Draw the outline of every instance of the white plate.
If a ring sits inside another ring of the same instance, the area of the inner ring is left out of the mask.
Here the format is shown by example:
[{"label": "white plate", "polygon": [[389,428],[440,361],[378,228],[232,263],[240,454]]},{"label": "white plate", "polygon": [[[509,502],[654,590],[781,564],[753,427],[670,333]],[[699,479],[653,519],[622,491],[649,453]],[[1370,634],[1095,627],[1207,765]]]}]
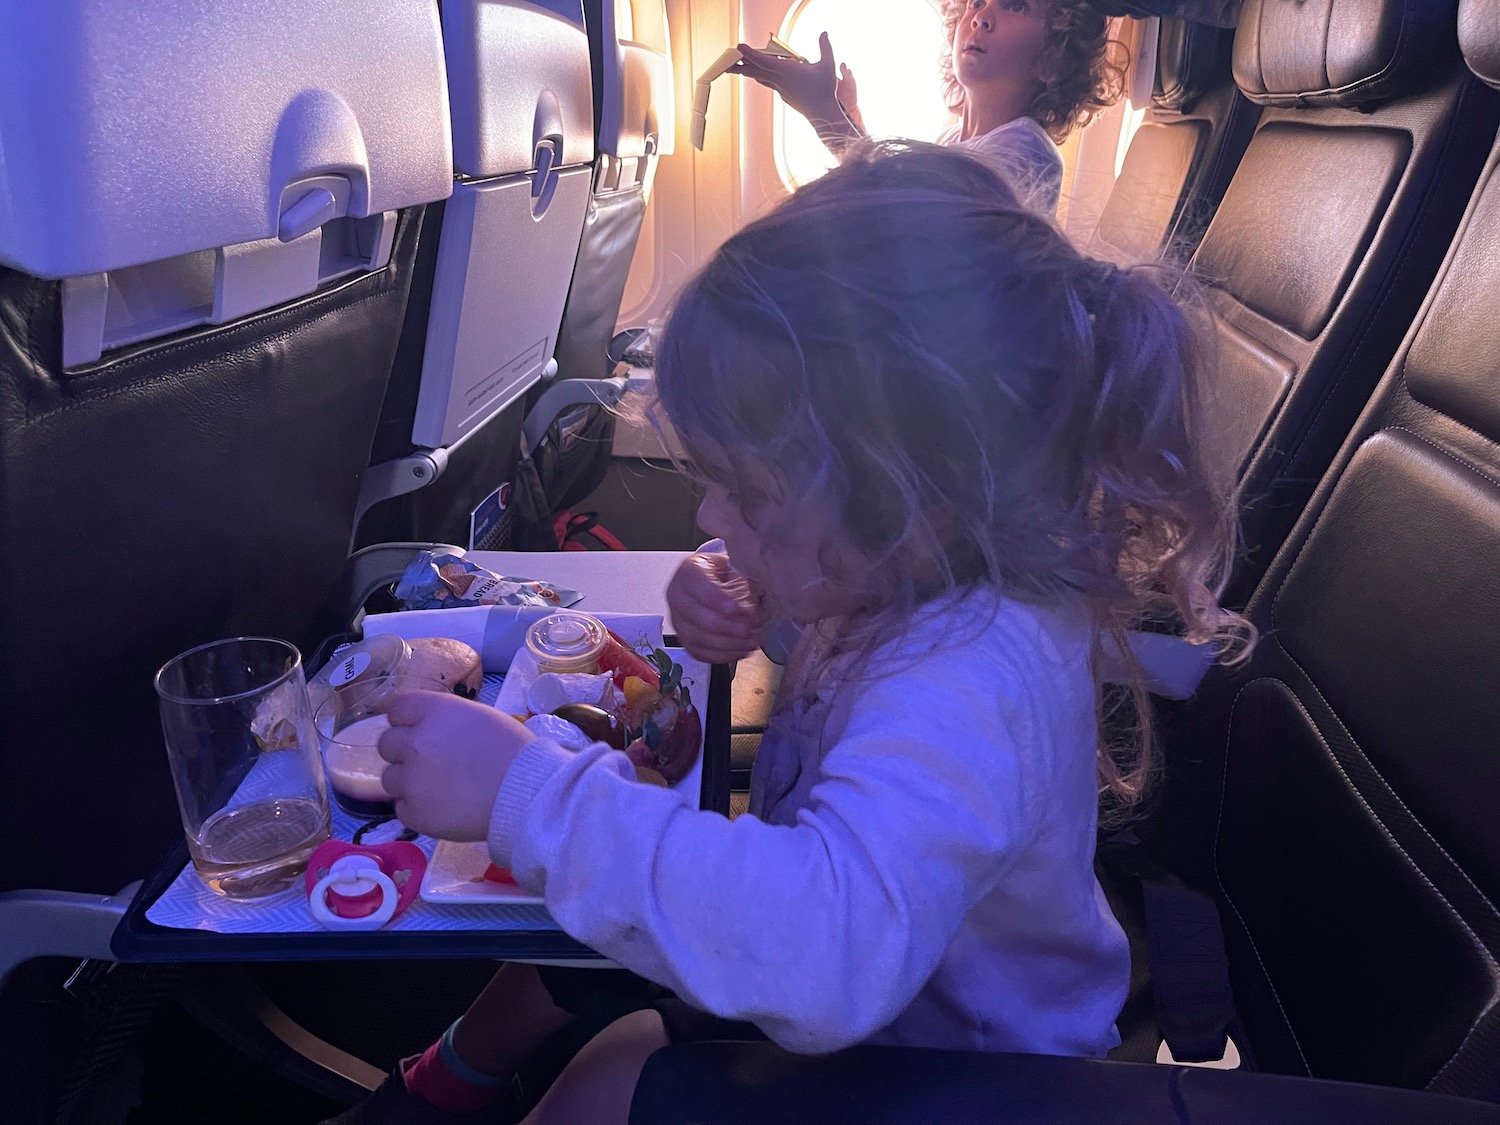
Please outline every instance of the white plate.
[{"label": "white plate", "polygon": [[[419,896],[423,901],[437,905],[542,905],[543,899],[528,893],[516,885],[500,884],[484,880],[483,874],[491,862],[484,842],[462,843],[438,841],[419,889]],[[492,705],[511,714],[525,711],[525,690],[537,674],[534,659],[524,650],[516,655]],[[702,715],[707,703],[709,669],[680,650],[668,649],[673,660],[683,665],[685,676],[691,684],[694,702]],[[702,779],[703,748],[700,744],[700,753],[691,771],[672,788],[696,808],[700,802]]]},{"label": "white plate", "polygon": [[505,905],[540,905],[545,900],[513,884],[502,884],[484,880],[483,875],[491,861],[484,842],[461,843],[438,841],[419,889],[419,896],[423,901],[439,905],[478,904]]},{"label": "white plate", "polygon": [[[493,705],[498,709],[510,714],[521,714],[527,711],[526,700],[527,690],[538,674],[536,661],[529,651],[523,650],[516,654]],[[702,720],[706,712],[710,672],[709,666],[695,660],[680,648],[665,649],[673,661],[682,666],[685,680],[690,686],[692,700]],[[688,774],[671,787],[696,809],[701,801],[703,758],[703,743],[700,742],[699,754]],[[706,740],[706,722],[702,722],[702,738]],[[608,625],[608,615],[601,615]],[[629,642],[636,639],[627,635]]]}]

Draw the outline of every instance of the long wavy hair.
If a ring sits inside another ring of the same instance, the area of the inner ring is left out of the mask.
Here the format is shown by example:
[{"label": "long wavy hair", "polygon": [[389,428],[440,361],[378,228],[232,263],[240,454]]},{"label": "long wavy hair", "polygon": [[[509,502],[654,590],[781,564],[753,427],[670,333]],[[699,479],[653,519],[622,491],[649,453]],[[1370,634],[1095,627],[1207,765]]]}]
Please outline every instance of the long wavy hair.
[{"label": "long wavy hair", "polygon": [[[1032,0],[1041,5],[1047,31],[1035,66],[1040,87],[1027,112],[1060,145],[1074,129],[1084,126],[1099,112],[1115,104],[1123,96],[1128,54],[1123,44],[1109,37],[1108,20],[1081,0]],[[950,111],[961,114],[966,95],[953,70],[951,48],[955,30],[968,5],[964,0],[944,0],[942,8],[945,44],[940,60],[943,93]]]},{"label": "long wavy hair", "polygon": [[[842,652],[872,653],[905,633],[922,610],[946,595],[991,591],[1005,598],[1087,615],[1094,625],[1096,678],[1103,647],[1117,645],[1132,671],[1136,721],[1127,744],[1100,744],[1101,818],[1136,801],[1155,768],[1149,706],[1124,635],[1148,618],[1232,658],[1248,649],[1249,625],[1217,601],[1236,546],[1236,499],[1209,457],[1202,415],[1203,335],[1169,292],[1182,278],[1157,265],[1120,269],[1080,254],[1049,222],[1026,208],[996,172],[958,149],[892,142],[854,146],[838,167],[729,239],[679,296],[658,345],[657,404],[698,470],[745,496],[743,466],[772,467],[793,495],[838,518],[842,538],[856,547],[857,563],[830,577],[861,608],[843,622]],[[774,548],[775,527],[759,531]]]}]

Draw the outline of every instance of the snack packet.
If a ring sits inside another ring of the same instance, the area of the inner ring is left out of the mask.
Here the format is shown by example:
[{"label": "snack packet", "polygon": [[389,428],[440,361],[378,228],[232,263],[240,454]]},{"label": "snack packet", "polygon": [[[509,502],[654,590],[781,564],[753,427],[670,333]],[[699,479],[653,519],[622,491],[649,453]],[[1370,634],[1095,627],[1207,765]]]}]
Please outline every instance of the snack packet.
[{"label": "snack packet", "polygon": [[424,551],[413,560],[396,585],[395,596],[403,610],[426,610],[482,605],[529,606],[564,608],[579,602],[583,595],[574,590],[553,586],[537,580],[501,576],[451,554]]}]

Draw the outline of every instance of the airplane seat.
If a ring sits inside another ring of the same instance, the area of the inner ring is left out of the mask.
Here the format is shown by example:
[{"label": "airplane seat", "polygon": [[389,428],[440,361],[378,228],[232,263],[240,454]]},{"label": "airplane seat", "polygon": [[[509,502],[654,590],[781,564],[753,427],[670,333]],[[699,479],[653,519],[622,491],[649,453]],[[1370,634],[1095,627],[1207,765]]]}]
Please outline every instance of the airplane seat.
[{"label": "airplane seat", "polygon": [[[198,643],[243,633],[285,636],[307,653],[340,622],[342,578],[358,492],[405,307],[422,206],[451,192],[447,101],[436,13],[419,0],[384,0],[312,10],[292,0],[262,0],[219,8],[207,21],[195,0],[69,0],[0,8],[0,570],[0,813],[1,893],[29,887],[107,895],[145,874],[180,830],[151,679],[163,661]],[[0,893],[0,915],[20,901]],[[26,936],[0,920],[0,935]]]},{"label": "airplane seat", "polygon": [[1215,315],[1218,377],[1210,392],[1209,441],[1221,452],[1223,473],[1243,486],[1242,517],[1247,551],[1226,593],[1232,604],[1243,605],[1343,440],[1409,326],[1457,225],[1500,116],[1497,97],[1462,64],[1456,38],[1458,0],[1316,0],[1292,5],[1276,0],[1247,0],[1242,9],[1232,54],[1236,81],[1246,98],[1264,108],[1254,134],[1191,264],[1208,285],[1207,303]]},{"label": "airplane seat", "polygon": [[523,439],[523,457],[518,475],[525,485],[517,498],[524,511],[512,546],[523,550],[552,547],[548,516],[583,499],[602,482],[611,460],[615,417],[605,408],[631,387],[628,379],[614,376],[611,346],[635,252],[644,224],[654,172],[660,156],[672,154],[675,141],[675,101],[669,36],[664,0],[585,0],[594,78],[598,158],[576,263],[558,335],[556,383],[533,393]]},{"label": "airplane seat", "polygon": [[[1500,342],[1493,309],[1500,290],[1500,145],[1492,139],[1483,173],[1424,307],[1335,463],[1248,605],[1262,642],[1248,666],[1210,680],[1178,722],[1169,744],[1166,799],[1150,843],[1184,877],[1218,892],[1239,1012],[1267,1069],[1442,1091],[1500,1102],[1500,834],[1494,805],[1500,790],[1500,709],[1495,644],[1500,628]],[[1463,0],[1458,28],[1469,65],[1489,84],[1500,87],[1500,1]]]},{"label": "airplane seat", "polygon": [[470,542],[470,513],[512,472],[528,390],[552,377],[559,328],[589,204],[595,154],[590,52],[581,0],[446,0],[441,15],[452,111],[454,194],[441,208],[429,212],[422,231],[417,280],[360,502],[359,546],[398,540]]},{"label": "airplane seat", "polygon": [[597,378],[609,373],[608,351],[643,221],[657,159],[674,151],[675,105],[665,6],[662,0],[587,0],[591,47],[596,79],[596,112],[599,159],[594,178],[587,222],[560,335],[557,355],[560,378]]},{"label": "airplane seat", "polygon": [[1164,18],[1160,21],[1154,90],[1147,116],[1136,132],[1089,247],[1090,253],[1126,264],[1163,255],[1184,261],[1192,255],[1248,143],[1259,111],[1237,88],[1231,70],[1232,29],[1212,27],[1185,19]]}]

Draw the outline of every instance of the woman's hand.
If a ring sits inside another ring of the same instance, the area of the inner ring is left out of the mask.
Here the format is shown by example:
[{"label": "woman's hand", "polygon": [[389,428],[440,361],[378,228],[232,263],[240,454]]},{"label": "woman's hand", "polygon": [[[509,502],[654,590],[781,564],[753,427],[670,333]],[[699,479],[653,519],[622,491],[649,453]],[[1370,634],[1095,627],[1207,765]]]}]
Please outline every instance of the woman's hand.
[{"label": "woman's hand", "polygon": [[421,691],[399,696],[389,706],[390,729],[381,735],[377,750],[387,763],[381,782],[394,801],[397,817],[407,826],[428,836],[457,841],[475,841],[487,838],[492,809],[501,784],[517,754],[536,737],[512,717],[488,706],[445,693]]},{"label": "woman's hand", "polygon": [[746,579],[733,569],[726,555],[717,553],[697,553],[684,560],[671,579],[666,594],[675,633],[685,649],[696,658],[711,664],[732,663],[760,648],[765,616],[759,598]]},{"label": "woman's hand", "polygon": [[825,32],[819,38],[820,54],[816,61],[804,61],[779,57],[740,43],[738,49],[744,58],[729,71],[751,78],[779,94],[786,104],[807,118],[830,147],[861,135],[841,105],[838,95],[839,73],[828,36]]}]

